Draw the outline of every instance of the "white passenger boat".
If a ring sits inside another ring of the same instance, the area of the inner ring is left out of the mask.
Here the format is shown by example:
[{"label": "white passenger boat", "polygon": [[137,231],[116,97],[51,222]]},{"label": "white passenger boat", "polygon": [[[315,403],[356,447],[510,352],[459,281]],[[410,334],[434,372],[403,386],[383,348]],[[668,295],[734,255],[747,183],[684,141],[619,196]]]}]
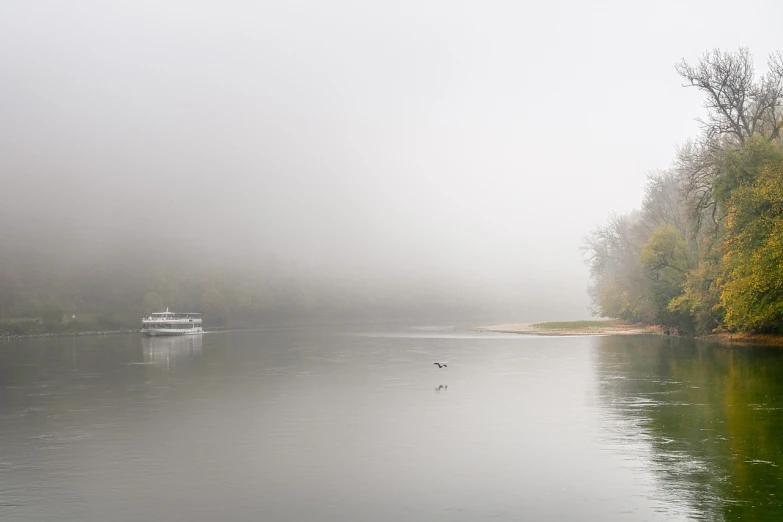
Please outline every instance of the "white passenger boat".
[{"label": "white passenger boat", "polygon": [[165,312],[151,314],[142,318],[142,333],[151,336],[165,336],[188,335],[194,335],[203,333],[201,313],[179,313],[169,312],[168,307]]}]

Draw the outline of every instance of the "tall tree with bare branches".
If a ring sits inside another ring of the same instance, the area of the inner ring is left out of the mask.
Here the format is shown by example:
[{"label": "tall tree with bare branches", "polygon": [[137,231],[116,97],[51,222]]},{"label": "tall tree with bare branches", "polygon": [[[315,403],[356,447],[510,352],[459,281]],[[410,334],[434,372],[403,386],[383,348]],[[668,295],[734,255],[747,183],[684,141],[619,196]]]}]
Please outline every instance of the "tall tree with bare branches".
[{"label": "tall tree with bare branches", "polygon": [[759,77],[756,73],[753,58],[745,47],[736,52],[724,51],[717,49],[706,53],[693,65],[684,60],[676,65],[676,71],[685,81],[684,87],[697,87],[704,95],[704,106],[707,111],[706,116],[698,120],[702,128],[702,134],[699,138],[686,142],[677,153],[675,168],[680,173],[684,195],[690,205],[694,233],[702,232],[704,223],[710,223],[708,231],[715,236],[719,228],[722,215],[713,193],[714,182],[726,151],[742,147],[750,137],[759,136],[768,141],[780,141],[783,122],[783,55],[779,52],[769,55],[767,72]]},{"label": "tall tree with bare branches", "polygon": [[736,52],[722,51],[718,49],[706,53],[693,65],[684,60],[676,65],[676,71],[686,81],[685,86],[697,87],[705,96],[706,117],[699,120],[707,139],[731,137],[740,147],[748,137],[759,134],[770,140],[779,138],[781,125],[783,121],[783,59],[779,52],[771,54],[768,62],[769,70],[761,77],[757,78],[753,59],[747,48],[741,48]]}]

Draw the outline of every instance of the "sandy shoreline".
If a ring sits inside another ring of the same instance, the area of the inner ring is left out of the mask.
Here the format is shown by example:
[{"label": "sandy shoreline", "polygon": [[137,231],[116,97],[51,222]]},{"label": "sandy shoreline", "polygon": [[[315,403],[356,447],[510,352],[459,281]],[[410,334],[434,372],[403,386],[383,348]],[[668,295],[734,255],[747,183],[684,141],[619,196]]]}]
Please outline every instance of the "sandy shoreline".
[{"label": "sandy shoreline", "polygon": [[658,327],[636,324],[628,324],[612,321],[606,321],[606,325],[599,325],[568,327],[548,327],[546,323],[537,324],[527,323],[517,323],[482,326],[474,329],[478,331],[501,333],[507,333],[550,336],[573,336],[596,335],[625,335],[658,334],[662,333]]},{"label": "sandy shoreline", "polygon": [[[538,324],[522,323],[501,324],[495,325],[476,327],[476,331],[488,332],[551,336],[619,335],[664,334],[662,327],[639,324],[631,324],[608,320],[605,325],[596,325],[580,326],[578,321],[572,324],[562,323],[567,326],[551,327],[547,325],[558,325],[558,323],[542,323]],[[769,334],[729,333],[725,332],[692,337],[698,340],[730,345],[755,345],[783,347],[783,336]]]}]

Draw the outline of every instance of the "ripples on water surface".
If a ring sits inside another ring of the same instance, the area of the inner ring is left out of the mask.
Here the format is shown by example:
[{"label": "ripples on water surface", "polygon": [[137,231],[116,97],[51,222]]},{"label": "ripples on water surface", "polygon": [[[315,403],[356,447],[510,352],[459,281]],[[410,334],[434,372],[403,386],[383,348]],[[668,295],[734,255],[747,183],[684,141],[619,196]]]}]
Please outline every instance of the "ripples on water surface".
[{"label": "ripples on water surface", "polygon": [[[783,351],[756,348],[731,349],[660,337],[538,337],[470,332],[441,326],[401,329],[275,329],[207,334],[202,338],[146,339],[136,336],[46,339],[0,342],[0,521],[129,521],[150,520],[226,521],[575,520],[781,520],[783,488]],[[448,361],[448,368],[437,370],[432,361]]]}]

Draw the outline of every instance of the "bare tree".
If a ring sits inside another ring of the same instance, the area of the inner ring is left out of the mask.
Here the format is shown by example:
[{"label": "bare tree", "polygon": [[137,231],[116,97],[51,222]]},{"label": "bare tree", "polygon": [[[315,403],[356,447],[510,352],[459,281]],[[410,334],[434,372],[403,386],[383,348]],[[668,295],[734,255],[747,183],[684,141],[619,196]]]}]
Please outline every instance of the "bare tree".
[{"label": "bare tree", "polygon": [[690,226],[687,202],[684,196],[684,191],[681,178],[676,171],[669,170],[649,174],[641,214],[641,224],[650,234],[662,224],[674,226],[683,237],[689,237]]},{"label": "bare tree", "polygon": [[702,228],[705,220],[712,225],[713,232],[717,230],[719,224],[717,203],[713,195],[713,185],[717,172],[717,168],[723,157],[726,145],[714,138],[702,140],[688,140],[678,148],[674,165],[674,170],[678,175],[683,198],[689,209],[689,215],[691,223],[689,236],[693,238]]},{"label": "bare tree", "polygon": [[722,51],[718,49],[706,53],[693,65],[683,60],[676,65],[676,72],[686,80],[685,86],[697,87],[705,96],[706,117],[699,120],[703,133],[699,139],[686,142],[678,151],[674,167],[682,179],[682,189],[684,197],[689,204],[692,223],[692,237],[702,231],[705,221],[712,225],[708,230],[715,235],[720,227],[720,210],[713,194],[714,181],[725,151],[742,146],[750,136],[759,135],[770,141],[780,140],[783,123],[783,55],[779,52],[771,54],[768,59],[768,72],[757,78],[753,58],[745,47],[736,52]]},{"label": "bare tree", "polygon": [[706,119],[699,119],[707,139],[730,136],[741,146],[748,137],[758,133],[770,140],[779,138],[783,114],[783,60],[778,52],[769,57],[769,71],[757,80],[753,59],[747,48],[741,48],[736,52],[722,51],[718,49],[705,53],[694,66],[683,60],[676,65],[676,70],[687,82],[684,86],[694,86],[705,94]]},{"label": "bare tree", "polygon": [[639,253],[649,234],[640,226],[641,216],[637,210],[627,214],[612,214],[605,226],[599,227],[583,241],[582,251],[591,275],[591,283],[588,292],[592,300],[595,314],[632,320],[651,320],[651,316],[645,311],[646,297],[646,282],[639,259]]}]

